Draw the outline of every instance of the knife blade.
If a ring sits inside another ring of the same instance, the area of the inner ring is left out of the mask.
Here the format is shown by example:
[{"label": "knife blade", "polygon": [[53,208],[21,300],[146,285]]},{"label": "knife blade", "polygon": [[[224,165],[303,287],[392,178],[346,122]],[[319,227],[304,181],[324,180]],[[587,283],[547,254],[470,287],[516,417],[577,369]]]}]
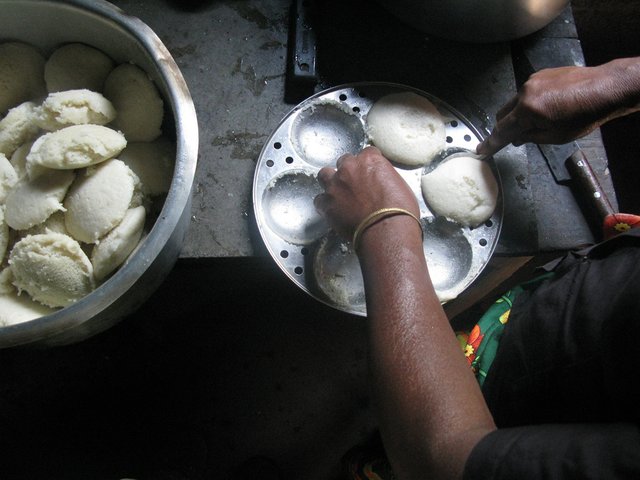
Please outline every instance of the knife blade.
[{"label": "knife blade", "polygon": [[571,175],[566,166],[566,161],[575,153],[579,150],[579,146],[577,142],[574,141],[569,143],[559,145],[547,144],[538,144],[538,147],[546,161],[554,178],[557,183],[561,184],[569,182],[572,178]]},{"label": "knife blade", "polygon": [[604,219],[614,214],[614,210],[599,182],[584,153],[575,141],[561,145],[539,144],[538,147],[545,158],[556,182],[560,184],[568,184],[582,211],[586,221],[590,225],[596,239],[601,239]]}]

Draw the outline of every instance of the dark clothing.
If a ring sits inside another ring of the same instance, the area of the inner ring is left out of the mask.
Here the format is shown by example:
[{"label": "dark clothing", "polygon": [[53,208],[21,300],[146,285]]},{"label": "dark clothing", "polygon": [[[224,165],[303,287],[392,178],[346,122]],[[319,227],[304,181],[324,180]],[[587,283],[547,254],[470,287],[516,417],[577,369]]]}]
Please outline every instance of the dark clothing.
[{"label": "dark clothing", "polygon": [[532,479],[574,479],[578,480],[593,479],[637,479],[640,466],[640,433],[637,427],[631,424],[575,424],[565,425],[555,424],[499,429],[486,436],[474,449],[467,462],[464,476],[464,480],[487,479],[523,480]]},{"label": "dark clothing", "polygon": [[483,392],[498,428],[475,447],[465,467],[465,479],[488,478],[523,479],[532,478],[640,478],[640,391],[635,358],[640,319],[640,229],[636,229],[583,252],[570,254],[555,266],[555,277],[520,295],[515,301],[495,359],[483,385]]}]

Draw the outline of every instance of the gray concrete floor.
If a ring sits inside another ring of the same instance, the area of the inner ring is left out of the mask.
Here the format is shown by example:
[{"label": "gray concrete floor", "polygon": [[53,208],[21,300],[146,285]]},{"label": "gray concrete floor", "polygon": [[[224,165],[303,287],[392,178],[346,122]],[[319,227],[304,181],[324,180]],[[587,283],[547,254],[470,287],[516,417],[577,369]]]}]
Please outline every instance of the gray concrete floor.
[{"label": "gray concrete floor", "polygon": [[[231,479],[236,467],[251,458],[270,458],[281,469],[282,479],[339,479],[340,457],[349,447],[367,438],[375,428],[366,382],[366,352],[364,319],[337,312],[316,302],[285,279],[268,258],[213,260],[214,264],[180,262],[160,290],[134,316],[104,334],[75,346],[37,351],[0,351],[0,472],[3,479],[73,479],[112,480],[125,477],[145,479]],[[621,55],[639,55],[640,1],[574,1],[575,13],[588,64],[596,64]],[[603,133],[621,209],[640,211],[638,195],[632,177],[636,170],[637,146],[631,141],[640,135],[638,116],[606,126]]]}]

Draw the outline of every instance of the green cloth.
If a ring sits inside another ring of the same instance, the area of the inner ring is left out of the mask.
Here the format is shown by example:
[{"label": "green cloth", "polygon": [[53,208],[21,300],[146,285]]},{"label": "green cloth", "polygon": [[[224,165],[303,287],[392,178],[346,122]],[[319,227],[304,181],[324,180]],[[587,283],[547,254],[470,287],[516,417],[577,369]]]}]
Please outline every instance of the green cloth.
[{"label": "green cloth", "polygon": [[470,332],[458,332],[457,336],[464,353],[481,387],[495,358],[504,329],[508,322],[512,306],[516,298],[525,290],[534,287],[542,281],[553,276],[553,272],[549,272],[517,286],[502,295],[482,316]]}]

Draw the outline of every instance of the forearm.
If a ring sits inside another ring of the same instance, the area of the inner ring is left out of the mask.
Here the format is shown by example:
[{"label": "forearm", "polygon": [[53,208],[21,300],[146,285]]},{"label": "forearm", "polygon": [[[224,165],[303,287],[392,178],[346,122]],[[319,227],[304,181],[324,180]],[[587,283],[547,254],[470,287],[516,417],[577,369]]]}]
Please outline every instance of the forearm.
[{"label": "forearm", "polygon": [[417,225],[408,216],[395,216],[378,223],[368,229],[361,239],[359,251],[367,295],[367,307],[370,326],[371,375],[381,432],[391,462],[399,479],[428,478],[461,478],[465,461],[470,451],[480,438],[495,428],[477,383],[463,355],[430,281]]},{"label": "forearm", "polygon": [[604,73],[609,79],[608,92],[612,97],[612,103],[615,107],[612,117],[616,117],[635,112],[640,110],[640,57],[624,58],[614,60],[600,66]]}]

